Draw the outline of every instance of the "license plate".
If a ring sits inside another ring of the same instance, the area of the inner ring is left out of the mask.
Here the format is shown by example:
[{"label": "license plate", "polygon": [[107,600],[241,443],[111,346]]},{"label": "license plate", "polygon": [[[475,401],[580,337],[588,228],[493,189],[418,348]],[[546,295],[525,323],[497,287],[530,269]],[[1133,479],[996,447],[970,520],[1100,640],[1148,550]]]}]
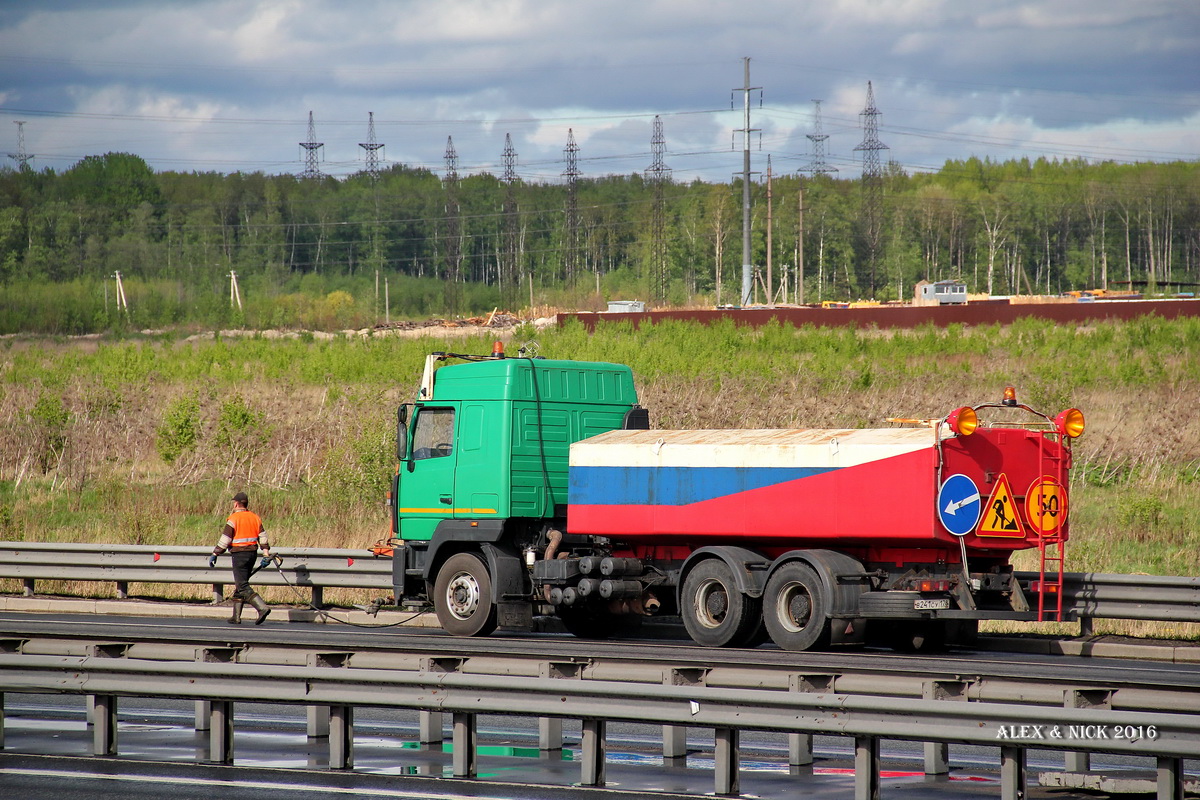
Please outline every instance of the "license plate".
[{"label": "license plate", "polygon": [[941,598],[939,599],[918,599],[914,601],[914,610],[940,610],[949,609],[950,605],[950,598]]}]

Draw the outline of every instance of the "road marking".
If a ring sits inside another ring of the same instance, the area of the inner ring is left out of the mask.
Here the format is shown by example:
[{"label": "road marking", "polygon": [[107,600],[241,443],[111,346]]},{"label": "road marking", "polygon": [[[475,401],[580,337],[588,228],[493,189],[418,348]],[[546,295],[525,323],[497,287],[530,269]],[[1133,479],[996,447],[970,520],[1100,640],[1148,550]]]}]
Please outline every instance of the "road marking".
[{"label": "road marking", "polygon": [[316,792],[322,793],[384,797],[438,800],[477,800],[478,796],[455,793],[434,792],[426,788],[414,792],[371,788],[321,786],[227,779],[205,779],[196,777],[176,778],[165,776],[146,776],[103,774],[79,771],[35,769],[29,768],[0,768],[0,775],[6,774],[36,777],[74,779],[98,779],[102,780],[175,785],[206,785],[214,787],[241,787],[254,789],[298,792],[308,794]]}]

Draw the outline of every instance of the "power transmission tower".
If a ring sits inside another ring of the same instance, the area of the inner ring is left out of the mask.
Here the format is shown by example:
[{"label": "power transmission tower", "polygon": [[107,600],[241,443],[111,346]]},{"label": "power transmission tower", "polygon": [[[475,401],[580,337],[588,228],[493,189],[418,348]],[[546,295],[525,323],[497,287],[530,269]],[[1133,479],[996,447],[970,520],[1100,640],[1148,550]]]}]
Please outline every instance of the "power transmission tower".
[{"label": "power transmission tower", "polygon": [[[453,300],[457,301],[457,286],[460,279],[462,254],[462,223],[459,196],[458,156],[451,137],[448,137],[444,158],[445,166],[445,177],[443,183],[446,196],[446,204],[445,208],[447,235],[446,255],[450,288],[454,295]],[[457,310],[457,303],[452,301],[453,310]]]},{"label": "power transmission tower", "polygon": [[660,116],[656,115],[653,122],[651,145],[652,163],[645,173],[653,189],[653,198],[651,230],[650,287],[655,299],[661,301],[666,299],[667,293],[668,275],[666,237],[665,186],[670,178],[671,170],[665,166],[664,159],[666,147],[663,124]]},{"label": "power transmission tower", "polygon": [[[365,171],[372,180],[378,180],[382,151],[384,144],[377,143],[373,116],[373,112],[369,112],[369,120],[367,142],[358,144],[364,149]],[[315,138],[315,134],[310,130],[310,140]]]},{"label": "power transmission tower", "polygon": [[578,158],[579,148],[573,135],[573,129],[568,129],[567,147],[563,150],[566,167],[562,174],[566,181],[565,214],[564,271],[568,286],[573,282],[578,266],[578,241],[579,223],[577,183],[581,173],[578,167]]},{"label": "power transmission tower", "polygon": [[890,148],[878,139],[878,117],[882,114],[875,105],[872,83],[868,82],[866,106],[860,114],[864,131],[863,141],[854,149],[863,153],[862,183],[863,191],[863,231],[868,252],[870,296],[874,298],[876,291],[877,260],[881,241],[882,187],[882,175],[879,152]]},{"label": "power transmission tower", "polygon": [[304,158],[305,166],[300,175],[301,178],[314,179],[325,177],[318,167],[318,163],[322,159],[321,150],[325,143],[316,142],[315,127],[312,110],[309,111],[308,122],[307,141],[298,143],[304,151]]},{"label": "power transmission tower", "polygon": [[822,101],[814,98],[813,102],[815,107],[814,114],[813,133],[805,135],[810,141],[812,151],[808,168],[801,170],[815,176],[817,175],[838,172],[837,168],[831,167],[826,163],[825,142],[829,137],[823,133],[820,105]]},{"label": "power transmission tower", "polygon": [[[506,283],[513,293],[511,297],[516,298],[515,291],[520,287],[515,283],[519,280],[518,271],[518,233],[519,229],[518,208],[515,191],[518,179],[516,171],[517,154],[513,146],[510,134],[506,134],[505,145],[502,154],[503,175],[502,180],[506,185],[506,191],[503,210],[504,230],[502,259],[498,281],[503,295]],[[530,281],[532,286],[532,275]]]},{"label": "power transmission tower", "polygon": [[13,123],[18,126],[18,147],[16,153],[8,153],[7,156],[17,162],[17,169],[20,171],[26,171],[30,169],[28,162],[34,157],[26,153],[24,133],[25,120],[17,120]]},{"label": "power transmission tower", "polygon": [[744,127],[736,130],[743,134],[742,206],[743,216],[743,254],[741,306],[748,306],[751,302],[753,283],[753,274],[751,240],[751,188],[750,184],[751,168],[750,143],[751,134],[759,130],[751,127],[750,118],[750,92],[756,89],[760,91],[760,107],[761,105],[761,87],[751,87],[750,82],[750,57],[744,57],[744,86],[733,90],[743,92],[744,118]]}]

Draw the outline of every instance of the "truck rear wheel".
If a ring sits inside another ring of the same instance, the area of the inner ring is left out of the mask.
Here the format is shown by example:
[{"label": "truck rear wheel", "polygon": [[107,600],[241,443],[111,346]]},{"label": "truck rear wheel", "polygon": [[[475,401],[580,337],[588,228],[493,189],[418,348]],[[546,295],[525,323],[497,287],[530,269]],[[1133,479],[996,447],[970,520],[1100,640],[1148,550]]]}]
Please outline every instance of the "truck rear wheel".
[{"label": "truck rear wheel", "polygon": [[808,565],[800,562],[790,562],[779,567],[768,580],[764,594],[764,621],[771,639],[782,649],[800,651],[828,647],[831,638],[830,601],[820,576]]},{"label": "truck rear wheel", "polygon": [[720,559],[710,559],[699,564],[689,572],[681,591],[680,612],[684,625],[691,638],[699,644],[714,647],[739,647],[747,645],[758,634],[761,624],[761,602],[740,592],[729,567]]},{"label": "truck rear wheel", "polygon": [[492,598],[492,582],[485,563],[474,553],[458,553],[447,559],[438,572],[434,588],[434,606],[441,627],[449,633],[458,636],[480,636],[490,634],[496,627],[496,610]]}]

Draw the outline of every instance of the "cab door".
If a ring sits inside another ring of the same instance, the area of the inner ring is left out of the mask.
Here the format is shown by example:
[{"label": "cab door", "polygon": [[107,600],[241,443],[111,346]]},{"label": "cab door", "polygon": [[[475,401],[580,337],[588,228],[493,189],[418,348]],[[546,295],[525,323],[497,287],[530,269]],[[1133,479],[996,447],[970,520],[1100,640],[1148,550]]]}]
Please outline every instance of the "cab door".
[{"label": "cab door", "polygon": [[455,511],[456,429],[457,404],[419,404],[412,424],[408,457],[402,461],[398,478],[396,511],[400,537],[405,540],[429,540],[440,521],[454,517]]}]

